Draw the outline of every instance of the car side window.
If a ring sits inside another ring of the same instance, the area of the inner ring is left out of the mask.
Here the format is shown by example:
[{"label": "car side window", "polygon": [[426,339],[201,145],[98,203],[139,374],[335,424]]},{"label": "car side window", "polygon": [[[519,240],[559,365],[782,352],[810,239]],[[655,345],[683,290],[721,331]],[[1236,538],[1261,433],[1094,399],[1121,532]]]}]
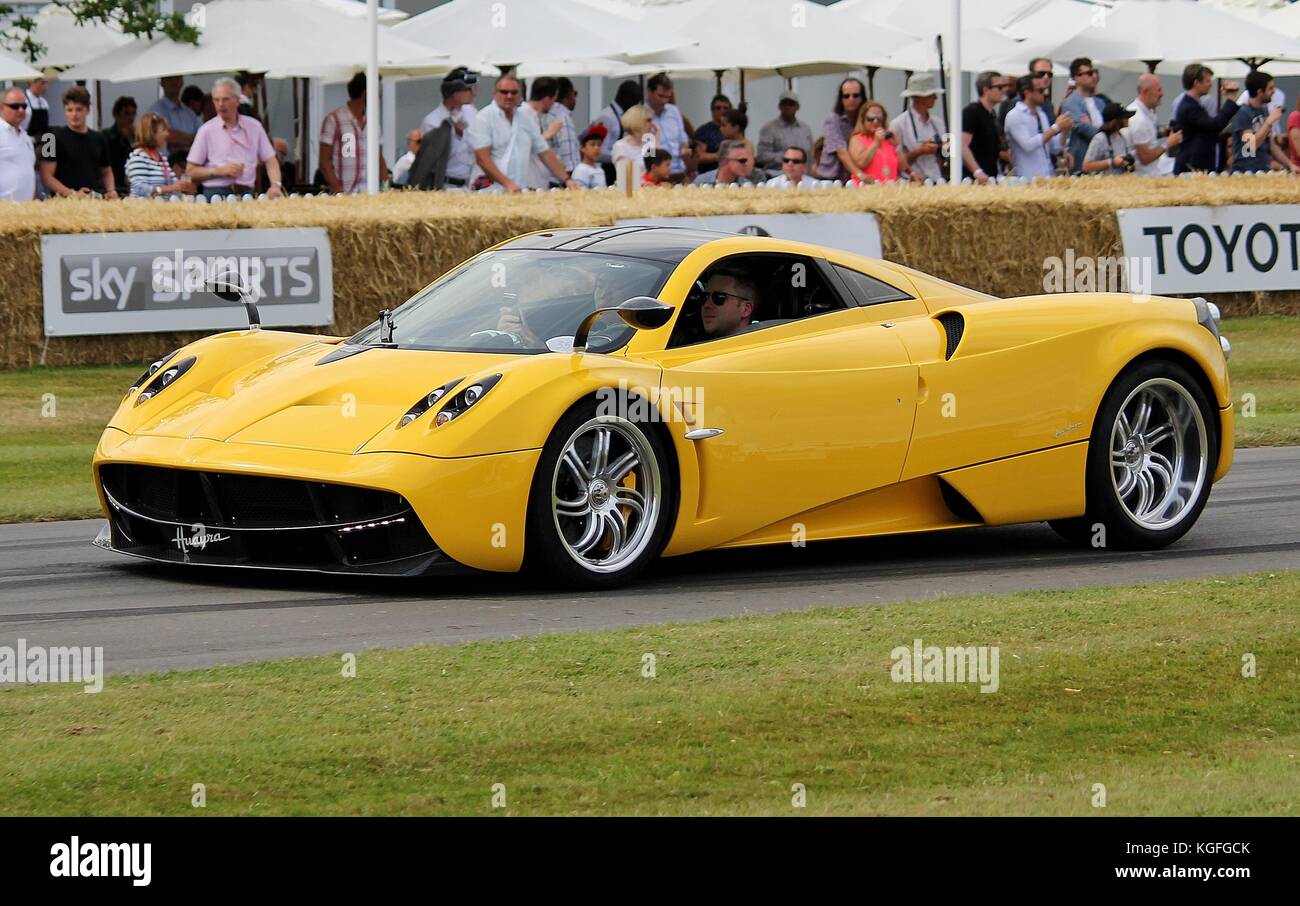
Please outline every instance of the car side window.
[{"label": "car side window", "polygon": [[761,253],[732,256],[715,263],[700,274],[687,298],[669,343],[669,348],[714,340],[756,331],[851,307],[823,271],[826,262],[799,255]]},{"label": "car side window", "polygon": [[831,265],[858,298],[861,305],[866,306],[912,299],[911,295],[883,281],[847,267]]}]

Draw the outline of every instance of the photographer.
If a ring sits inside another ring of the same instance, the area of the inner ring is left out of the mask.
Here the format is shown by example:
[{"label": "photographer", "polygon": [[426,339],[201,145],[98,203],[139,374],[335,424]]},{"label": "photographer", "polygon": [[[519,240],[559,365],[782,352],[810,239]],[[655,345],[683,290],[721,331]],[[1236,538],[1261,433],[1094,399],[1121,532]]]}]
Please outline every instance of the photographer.
[{"label": "photographer", "polygon": [[1116,102],[1106,104],[1102,114],[1103,123],[1088,145],[1082,168],[1084,174],[1120,175],[1132,171],[1136,162],[1134,154],[1122,131],[1133,113]]}]

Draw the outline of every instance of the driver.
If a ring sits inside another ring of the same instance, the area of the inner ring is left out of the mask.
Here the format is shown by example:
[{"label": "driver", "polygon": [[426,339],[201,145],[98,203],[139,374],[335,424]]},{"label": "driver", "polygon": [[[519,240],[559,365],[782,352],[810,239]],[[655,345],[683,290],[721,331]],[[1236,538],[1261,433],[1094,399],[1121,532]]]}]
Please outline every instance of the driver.
[{"label": "driver", "polygon": [[707,339],[720,339],[740,333],[751,324],[758,296],[757,284],[745,274],[724,271],[715,273],[709,277],[701,307],[701,322]]}]

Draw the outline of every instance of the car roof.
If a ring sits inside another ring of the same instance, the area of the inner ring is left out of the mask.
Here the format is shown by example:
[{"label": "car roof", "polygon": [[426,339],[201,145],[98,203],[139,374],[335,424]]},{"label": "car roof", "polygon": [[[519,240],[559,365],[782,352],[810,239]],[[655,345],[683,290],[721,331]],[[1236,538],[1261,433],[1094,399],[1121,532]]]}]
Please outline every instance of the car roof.
[{"label": "car roof", "polygon": [[546,249],[562,251],[585,251],[629,257],[645,258],[657,261],[678,264],[692,252],[704,245],[722,239],[735,238],[735,234],[696,228],[656,225],[628,225],[552,230],[530,233],[501,244],[497,249]]}]

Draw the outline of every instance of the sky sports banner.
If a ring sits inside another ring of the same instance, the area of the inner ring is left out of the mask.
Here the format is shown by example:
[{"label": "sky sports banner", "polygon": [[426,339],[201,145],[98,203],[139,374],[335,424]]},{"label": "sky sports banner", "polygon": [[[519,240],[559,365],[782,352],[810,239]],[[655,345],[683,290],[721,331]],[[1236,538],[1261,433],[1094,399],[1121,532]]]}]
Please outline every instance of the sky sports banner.
[{"label": "sky sports banner", "polygon": [[254,292],[265,327],[325,326],[333,322],[332,258],[325,228],[303,228],[176,231],[50,235],[41,237],[45,334],[50,337],[152,332],[229,330],[248,326],[244,306],[223,301],[204,289],[211,278],[234,272]]},{"label": "sky sports banner", "polygon": [[1117,213],[1126,258],[1149,265],[1151,281],[1148,291],[1157,294],[1300,289],[1300,205],[1233,205],[1229,206],[1185,206],[1121,209]]},{"label": "sky sports banner", "polygon": [[764,236],[821,245],[873,258],[883,258],[879,223],[873,213],[844,213],[840,214],[756,214],[630,219],[616,221],[618,225],[653,225],[687,227],[733,233]]}]

